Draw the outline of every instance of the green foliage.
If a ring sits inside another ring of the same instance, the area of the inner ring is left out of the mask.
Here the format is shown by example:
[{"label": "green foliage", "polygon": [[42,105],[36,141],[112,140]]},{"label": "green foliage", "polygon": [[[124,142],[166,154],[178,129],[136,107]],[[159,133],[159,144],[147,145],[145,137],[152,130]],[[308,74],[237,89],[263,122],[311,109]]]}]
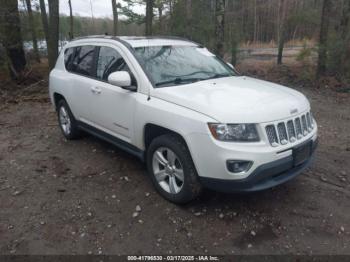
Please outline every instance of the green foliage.
[{"label": "green foliage", "polygon": [[120,5],[122,4],[118,3],[118,13],[126,17],[127,18],[124,22],[127,24],[137,24],[139,25],[145,23],[145,15],[136,13],[133,11],[133,7],[140,5],[145,6],[145,1],[143,0],[125,0],[123,1],[125,5]]},{"label": "green foliage", "polygon": [[176,1],[173,10],[173,14],[168,22],[169,22],[170,26],[170,34],[177,36],[183,37],[187,37],[195,41],[212,48],[214,47],[214,42],[215,22],[211,6],[210,1],[200,0],[192,1],[192,6],[191,10],[192,18],[191,20],[196,22],[191,23],[191,30],[192,34],[188,37],[186,29],[187,28],[186,13],[186,6],[185,1]]}]

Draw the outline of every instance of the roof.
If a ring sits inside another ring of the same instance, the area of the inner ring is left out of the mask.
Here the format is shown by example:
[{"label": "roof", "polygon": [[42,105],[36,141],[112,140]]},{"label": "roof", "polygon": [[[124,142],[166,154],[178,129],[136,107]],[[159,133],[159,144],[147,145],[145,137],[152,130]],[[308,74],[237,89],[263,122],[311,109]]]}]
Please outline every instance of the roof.
[{"label": "roof", "polygon": [[200,45],[196,43],[186,39],[177,37],[161,36],[142,37],[138,36],[118,36],[118,37],[106,35],[97,35],[95,36],[89,36],[77,38],[73,40],[92,39],[107,39],[125,42],[134,48],[148,46],[162,46],[166,45],[171,46],[177,45],[175,46],[196,46]]}]

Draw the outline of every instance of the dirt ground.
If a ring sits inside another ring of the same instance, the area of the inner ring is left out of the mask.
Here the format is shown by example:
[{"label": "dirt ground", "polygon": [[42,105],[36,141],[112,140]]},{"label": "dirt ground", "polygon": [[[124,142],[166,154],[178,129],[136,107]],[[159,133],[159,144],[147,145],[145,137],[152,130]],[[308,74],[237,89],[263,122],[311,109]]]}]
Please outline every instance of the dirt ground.
[{"label": "dirt ground", "polygon": [[[147,176],[144,165],[135,158],[110,145],[88,135],[77,141],[69,142],[64,139],[57,125],[56,116],[47,99],[47,88],[43,87],[41,98],[22,97],[21,101],[14,100],[0,106],[0,254],[218,254],[350,254],[350,95],[337,93],[328,89],[322,91],[305,87],[298,89],[309,97],[319,126],[320,144],[314,164],[299,177],[289,183],[267,191],[246,195],[227,195],[208,191],[199,199],[185,206],[176,206],[162,199],[154,190]],[[137,217],[133,216],[137,206],[141,209]]]}]

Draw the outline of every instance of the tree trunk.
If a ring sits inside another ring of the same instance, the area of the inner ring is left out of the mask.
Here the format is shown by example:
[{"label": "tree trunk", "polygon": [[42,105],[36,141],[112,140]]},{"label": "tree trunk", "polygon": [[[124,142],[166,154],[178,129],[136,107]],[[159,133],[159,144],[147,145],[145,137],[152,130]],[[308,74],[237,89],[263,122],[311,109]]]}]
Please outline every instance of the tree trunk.
[{"label": "tree trunk", "polygon": [[319,41],[318,62],[317,75],[318,77],[326,74],[327,68],[327,62],[328,40],[328,35],[330,20],[331,4],[331,0],[324,0],[323,3],[321,21],[320,36]]},{"label": "tree trunk", "polygon": [[215,23],[215,39],[216,41],[215,50],[217,54],[218,55],[223,58],[224,56],[224,35],[225,27],[224,29],[225,23],[225,0],[216,0],[215,14],[216,18]]},{"label": "tree trunk", "polygon": [[25,68],[26,64],[25,54],[23,48],[23,43],[20,28],[20,21],[18,7],[18,2],[13,0],[2,0],[0,7],[0,21],[1,26],[0,26],[2,42],[4,46],[9,63],[10,74],[12,79],[18,78]]},{"label": "tree trunk", "polygon": [[254,0],[254,35],[253,42],[256,43],[257,41],[257,0]]},{"label": "tree trunk", "polygon": [[48,1],[49,5],[49,32],[48,51],[49,67],[51,71],[54,67],[58,56],[58,52],[59,46],[58,47],[59,37],[59,0],[50,0]]},{"label": "tree trunk", "polygon": [[113,32],[114,36],[117,36],[118,34],[118,9],[117,5],[116,0],[112,0],[113,17]]},{"label": "tree trunk", "polygon": [[186,32],[186,37],[190,39],[192,38],[192,0],[186,0]]},{"label": "tree trunk", "polygon": [[92,31],[91,29],[92,33],[90,34],[95,34],[96,29],[95,24],[95,22],[93,10],[92,0],[89,1],[90,3],[91,19],[92,25],[91,23],[92,27]]},{"label": "tree trunk", "polygon": [[153,15],[153,8],[154,0],[146,0],[146,32],[145,32],[147,37],[148,36],[152,35],[152,31]]},{"label": "tree trunk", "polygon": [[38,63],[40,63],[40,57],[38,49],[37,39],[34,21],[33,15],[32,11],[31,0],[26,0],[26,3],[28,15],[30,27],[30,29],[32,37],[34,54],[35,58]]},{"label": "tree trunk", "polygon": [[69,37],[71,41],[74,37],[74,25],[73,14],[71,0],[68,0],[69,7],[70,13],[70,28]]},{"label": "tree trunk", "polygon": [[238,38],[236,33],[236,29],[232,29],[231,32],[231,64],[234,66],[236,66],[237,62],[238,44]]},{"label": "tree trunk", "polygon": [[278,51],[277,64],[280,65],[282,64],[283,54],[284,47],[286,35],[287,26],[286,25],[287,21],[286,15],[287,17],[287,5],[286,0],[281,0],[280,3],[280,9],[282,9],[279,13],[281,14],[280,21],[280,26],[278,34],[279,37],[278,42]]},{"label": "tree trunk", "polygon": [[280,35],[280,37],[278,45],[278,52],[277,63],[278,65],[282,65],[283,54],[285,39],[285,34],[284,30],[283,30]]},{"label": "tree trunk", "polygon": [[40,0],[40,4],[41,16],[42,24],[44,32],[45,38],[48,47],[49,38],[49,35],[48,20],[46,9],[45,0]]},{"label": "tree trunk", "polygon": [[158,6],[159,22],[159,30],[160,34],[163,34],[164,30],[164,25],[163,12],[163,8],[165,8],[161,5]]},{"label": "tree trunk", "polygon": [[339,58],[337,58],[337,65],[339,65],[338,69],[340,74],[346,76],[348,70],[350,66],[350,29],[350,1],[345,1],[344,3],[342,15],[340,22],[339,29],[337,33],[339,36],[337,41],[339,41],[341,45],[340,46],[340,51]]}]

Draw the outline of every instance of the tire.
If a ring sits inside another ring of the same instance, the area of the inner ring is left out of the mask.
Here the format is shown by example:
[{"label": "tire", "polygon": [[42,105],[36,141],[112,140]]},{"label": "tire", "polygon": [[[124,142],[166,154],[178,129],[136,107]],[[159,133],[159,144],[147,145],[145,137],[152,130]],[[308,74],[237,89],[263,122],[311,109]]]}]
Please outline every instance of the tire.
[{"label": "tire", "polygon": [[189,151],[186,145],[181,138],[175,135],[170,134],[168,135],[164,135],[157,138],[152,141],[147,151],[147,162],[148,172],[155,187],[160,194],[166,199],[177,204],[185,204],[193,200],[199,196],[202,191],[202,187],[199,181],[197,172],[194,165]]},{"label": "tire", "polygon": [[66,101],[62,99],[62,100],[59,101],[57,106],[58,122],[61,130],[66,139],[71,140],[72,140],[76,139],[80,137],[80,131],[78,127],[77,122],[74,117]]}]

